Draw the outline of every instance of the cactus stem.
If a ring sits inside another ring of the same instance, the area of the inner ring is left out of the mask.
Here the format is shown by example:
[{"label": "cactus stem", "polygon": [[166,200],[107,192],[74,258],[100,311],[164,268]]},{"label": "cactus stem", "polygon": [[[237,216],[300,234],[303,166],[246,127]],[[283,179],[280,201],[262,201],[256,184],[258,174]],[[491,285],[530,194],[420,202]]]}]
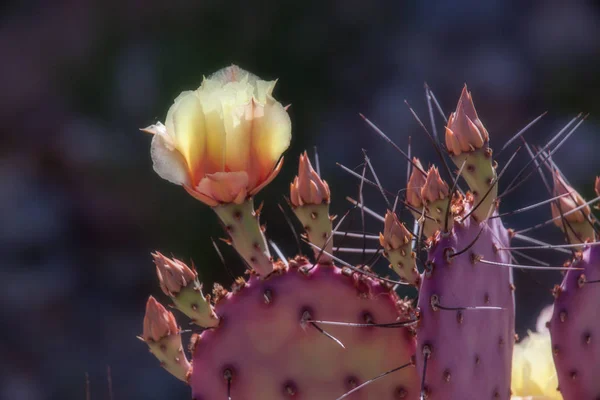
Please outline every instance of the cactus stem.
[{"label": "cactus stem", "polygon": [[225,204],[213,207],[213,209],[220,218],[231,238],[232,245],[252,269],[263,278],[267,277],[274,270],[272,259],[268,249],[264,234],[253,206],[253,200],[252,198],[241,204]]},{"label": "cactus stem", "polygon": [[[489,187],[485,193],[477,203],[461,220],[465,220],[476,211],[483,204],[489,205],[489,208],[485,214],[478,213],[474,215],[480,221],[486,220],[496,207],[497,193],[497,184],[498,182],[506,171],[511,163],[519,152],[521,148],[520,146],[513,154],[499,174],[493,179],[489,185]],[[485,201],[492,192],[493,192],[492,198],[488,199],[486,203]]]},{"label": "cactus stem", "polygon": [[472,241],[464,248],[463,249],[448,255],[448,258],[451,259],[464,253],[473,247],[478,240],[484,230],[487,226],[486,224],[483,224],[478,233]]},{"label": "cactus stem", "polygon": [[360,385],[357,386],[340,397],[335,400],[342,400],[366,386],[392,373],[403,369],[415,364],[412,361],[395,368],[385,372],[375,377],[368,380]]},{"label": "cactus stem", "polygon": [[465,159],[462,164],[459,170],[454,179],[452,186],[449,192],[448,201],[445,212],[444,227],[444,232],[448,232],[450,227],[449,227],[451,204],[452,205],[453,194],[457,186],[458,180],[461,175],[467,160]]}]

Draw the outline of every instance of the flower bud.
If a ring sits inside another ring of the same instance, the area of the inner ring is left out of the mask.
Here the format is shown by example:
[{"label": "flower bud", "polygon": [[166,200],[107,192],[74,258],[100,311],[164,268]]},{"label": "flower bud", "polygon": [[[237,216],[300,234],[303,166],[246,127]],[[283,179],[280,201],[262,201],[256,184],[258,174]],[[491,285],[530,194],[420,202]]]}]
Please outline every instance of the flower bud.
[{"label": "flower bud", "polygon": [[[555,219],[554,223],[561,228],[563,223],[562,224],[561,211],[565,220],[570,223],[583,223],[590,214],[591,211],[589,206],[585,206],[579,210],[566,215],[563,215],[574,209],[585,204],[585,200],[570,186],[563,179],[558,171],[553,171],[554,183],[554,195],[559,196],[564,195],[551,204],[552,214]],[[559,201],[560,208],[555,204]]]},{"label": "flower bud", "polygon": [[413,158],[413,162],[418,168],[413,166],[411,175],[407,184],[406,199],[407,203],[412,206],[416,208],[421,208],[423,204],[423,200],[421,194],[422,189],[426,181],[426,177],[423,173],[423,168],[418,158]]},{"label": "flower bud", "polygon": [[400,221],[395,213],[389,210],[388,210],[385,216],[384,225],[384,232],[379,234],[380,245],[387,251],[389,251],[397,249],[404,245],[408,244],[412,240],[412,235],[404,225]]},{"label": "flower bud", "polygon": [[479,119],[475,109],[471,94],[465,84],[455,112],[451,114],[447,124],[445,137],[447,150],[453,155],[459,155],[464,152],[470,152],[480,148],[489,140],[489,134]]},{"label": "flower bud", "polygon": [[156,342],[168,336],[178,333],[179,330],[174,316],[171,312],[167,311],[164,306],[157,302],[154,297],[150,296],[146,305],[146,312],[143,324],[143,339],[147,341],[150,340]]},{"label": "flower bud", "polygon": [[156,267],[160,285],[161,288],[165,294],[172,297],[174,296],[196,279],[197,274],[193,271],[184,263],[176,259],[171,259],[158,252],[152,254]]},{"label": "flower bud", "polygon": [[298,174],[290,186],[290,200],[293,206],[296,207],[306,204],[316,205],[330,202],[330,191],[328,185],[317,173],[313,168],[305,151],[300,157]]},{"label": "flower bud", "polygon": [[443,181],[440,175],[437,167],[433,166],[428,170],[425,183],[421,190],[421,196],[425,204],[429,204],[439,200],[443,200],[448,196],[449,192],[449,188],[447,183]]}]

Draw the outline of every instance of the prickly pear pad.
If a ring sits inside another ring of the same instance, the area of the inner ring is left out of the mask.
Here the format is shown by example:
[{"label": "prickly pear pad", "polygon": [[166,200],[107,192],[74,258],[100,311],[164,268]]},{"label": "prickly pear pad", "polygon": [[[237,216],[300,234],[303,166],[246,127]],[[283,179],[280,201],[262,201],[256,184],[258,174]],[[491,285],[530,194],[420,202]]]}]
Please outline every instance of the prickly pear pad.
[{"label": "prickly pear pad", "polygon": [[598,307],[600,303],[600,285],[588,282],[600,280],[600,246],[591,246],[584,249],[582,254],[571,265],[582,270],[572,269],[568,270],[559,289],[554,291],[556,298],[550,328],[555,366],[557,371],[560,391],[565,400],[586,399],[595,399],[600,398],[600,326],[598,322]]},{"label": "prickly pear pad", "polygon": [[[446,236],[439,234],[433,238],[420,291],[418,304],[421,318],[418,328],[417,369],[422,374],[425,353],[429,353],[425,379],[427,399],[436,400],[475,399],[510,399],[511,362],[514,340],[514,309],[512,275],[509,268],[489,265],[477,262],[478,256],[490,261],[510,263],[510,254],[505,251],[497,251],[497,247],[508,247],[509,236],[500,219],[489,219],[481,224],[471,217],[464,221],[455,221],[454,227]],[[477,307],[499,307],[503,309],[472,309]],[[473,243],[471,248],[459,253]]]},{"label": "prickly pear pad", "polygon": [[[223,319],[218,328],[206,330],[198,336],[193,344],[193,371],[189,380],[194,400],[227,399],[228,381],[224,376],[230,373],[230,393],[232,399],[259,399],[264,400],[288,398],[318,400],[332,400],[379,374],[411,361],[415,350],[414,333],[408,328],[349,327],[345,326],[317,325],[342,342],[345,348],[318,330],[306,319],[350,322],[363,324],[367,322],[388,323],[411,318],[408,305],[399,299],[393,291],[369,278],[358,276],[328,265],[319,265],[311,269],[312,265],[300,257],[265,280],[252,277],[245,286],[234,293],[229,293],[217,302],[216,311]],[[419,390],[416,370],[412,365],[372,383],[352,395],[350,399],[417,399]]]}]

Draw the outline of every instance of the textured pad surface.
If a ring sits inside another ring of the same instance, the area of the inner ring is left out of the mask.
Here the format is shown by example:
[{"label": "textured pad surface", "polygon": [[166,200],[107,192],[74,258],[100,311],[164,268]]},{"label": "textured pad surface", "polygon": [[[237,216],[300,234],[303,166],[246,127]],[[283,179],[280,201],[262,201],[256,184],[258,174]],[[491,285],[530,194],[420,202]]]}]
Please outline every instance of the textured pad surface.
[{"label": "textured pad surface", "polygon": [[[508,247],[509,235],[499,219],[491,219],[473,246],[465,252],[450,259],[449,255],[464,249],[472,243],[483,226],[470,218],[464,222],[456,222],[448,237],[437,237],[431,247],[428,260],[428,269],[423,276],[418,305],[422,317],[418,327],[417,370],[421,373],[423,369],[423,347],[428,345],[432,352],[428,360],[425,382],[429,400],[455,400],[510,399],[511,358],[514,341],[514,305],[511,268],[489,265],[472,261],[475,255],[497,262],[511,262],[509,251],[496,251],[494,247]],[[437,296],[440,305],[447,308],[493,306],[502,307],[502,310],[446,310],[432,307],[432,297]]]},{"label": "textured pad surface", "polygon": [[[300,323],[304,311],[309,311],[313,319],[365,323],[365,316],[370,315],[375,323],[387,323],[406,318],[398,308],[398,298],[385,287],[371,280],[345,276],[340,269],[327,266],[320,266],[312,269],[308,276],[294,268],[265,280],[251,278],[245,288],[235,294],[231,293],[217,303],[216,311],[223,321],[219,327],[202,333],[195,346],[193,357],[193,371],[190,381],[194,400],[227,399],[227,384],[222,372],[228,368],[232,370],[231,398],[237,400],[303,399],[318,400],[334,400],[358,384],[410,361],[415,349],[414,335],[406,328],[365,328],[321,325],[323,329],[340,340],[345,345],[345,349],[309,324]],[[413,365],[384,377],[353,394],[347,399],[418,399],[419,382]],[[264,291],[270,291],[271,301],[267,304]]]},{"label": "textured pad surface", "polygon": [[598,316],[600,305],[600,285],[596,283],[583,283],[587,281],[593,281],[600,280],[600,247],[596,246],[585,249],[581,260],[571,265],[584,270],[570,270],[566,273],[555,301],[553,314],[550,324],[550,328],[555,364],[557,371],[560,390],[565,400],[594,399],[600,399],[600,321]]}]

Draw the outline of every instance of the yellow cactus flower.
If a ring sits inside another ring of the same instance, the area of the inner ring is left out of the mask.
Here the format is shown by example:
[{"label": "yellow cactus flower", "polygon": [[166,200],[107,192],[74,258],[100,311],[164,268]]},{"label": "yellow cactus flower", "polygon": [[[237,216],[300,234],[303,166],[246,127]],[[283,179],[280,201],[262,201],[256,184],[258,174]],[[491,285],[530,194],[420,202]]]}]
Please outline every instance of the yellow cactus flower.
[{"label": "yellow cactus flower", "polygon": [[553,359],[550,334],[545,325],[552,315],[552,306],[543,310],[538,319],[537,332],[529,332],[528,336],[515,345],[513,354],[511,391],[513,395],[512,400],[562,400],[562,396],[558,390],[558,380]]},{"label": "yellow cactus flower", "polygon": [[261,80],[256,76],[236,66],[229,66],[204,79],[198,90],[182,92],[175,100],[168,112],[164,126],[161,122],[142,130],[154,135],[151,147],[151,154],[155,170],[162,178],[182,186],[197,199],[211,206],[232,203],[240,204],[260,190],[276,176],[281,168],[282,154],[289,146],[291,137],[291,123],[287,111],[272,95],[276,82]]}]

